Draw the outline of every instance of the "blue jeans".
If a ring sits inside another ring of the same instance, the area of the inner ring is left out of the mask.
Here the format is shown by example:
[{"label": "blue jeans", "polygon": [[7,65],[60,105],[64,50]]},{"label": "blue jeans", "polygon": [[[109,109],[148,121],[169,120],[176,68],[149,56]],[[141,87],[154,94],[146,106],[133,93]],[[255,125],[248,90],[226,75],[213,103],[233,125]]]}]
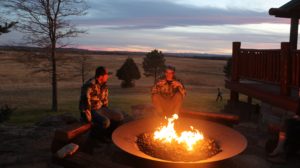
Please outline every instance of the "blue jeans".
[{"label": "blue jeans", "polygon": [[93,124],[94,122],[94,127],[93,132],[97,134],[100,132],[104,132],[106,129],[110,128],[111,133],[117,126],[116,123],[120,123],[123,119],[123,114],[117,111],[112,110],[106,107],[101,107],[100,109],[91,111],[92,119]]}]

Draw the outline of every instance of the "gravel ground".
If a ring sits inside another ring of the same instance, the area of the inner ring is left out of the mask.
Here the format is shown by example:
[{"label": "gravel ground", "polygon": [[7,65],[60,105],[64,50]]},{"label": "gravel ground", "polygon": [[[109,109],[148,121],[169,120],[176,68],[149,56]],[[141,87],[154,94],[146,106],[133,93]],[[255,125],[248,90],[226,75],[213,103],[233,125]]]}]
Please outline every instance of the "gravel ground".
[{"label": "gravel ground", "polygon": [[[27,127],[19,127],[11,125],[6,125],[4,124],[0,125],[0,168],[13,167],[36,167],[59,168],[60,166],[51,163],[51,154],[50,150],[51,142],[55,129],[63,126],[67,123],[59,124],[56,123],[62,122],[58,118],[47,119],[33,126]],[[239,131],[244,135],[245,135],[248,141],[248,147],[243,153],[233,158],[211,165],[205,165],[200,167],[240,168],[300,168],[300,156],[298,155],[293,158],[289,159],[287,163],[283,164],[272,164],[266,160],[266,154],[264,149],[264,145],[268,137],[266,133],[260,131],[254,123],[242,123],[234,127]],[[129,165],[127,166],[138,167],[142,166],[145,167],[186,167],[188,166],[163,165],[149,162],[129,155],[124,152],[120,151],[117,147],[112,144],[107,144],[99,143],[95,149],[93,156],[96,159],[100,159],[98,158],[109,160],[115,163]]]}]

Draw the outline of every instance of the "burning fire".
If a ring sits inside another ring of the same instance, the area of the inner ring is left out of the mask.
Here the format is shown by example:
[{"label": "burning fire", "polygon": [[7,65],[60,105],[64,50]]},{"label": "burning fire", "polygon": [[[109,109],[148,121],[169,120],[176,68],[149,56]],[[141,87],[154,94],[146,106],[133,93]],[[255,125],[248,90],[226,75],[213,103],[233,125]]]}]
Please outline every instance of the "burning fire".
[{"label": "burning fire", "polygon": [[168,120],[168,124],[157,129],[158,130],[154,132],[154,138],[155,140],[159,140],[165,143],[171,143],[174,141],[178,143],[179,144],[185,144],[188,151],[192,151],[195,144],[204,139],[204,137],[202,133],[201,133],[196,129],[194,129],[191,125],[191,131],[182,131],[179,137],[174,127],[174,121],[178,119],[178,115],[176,114],[175,114],[170,118],[165,118]]}]

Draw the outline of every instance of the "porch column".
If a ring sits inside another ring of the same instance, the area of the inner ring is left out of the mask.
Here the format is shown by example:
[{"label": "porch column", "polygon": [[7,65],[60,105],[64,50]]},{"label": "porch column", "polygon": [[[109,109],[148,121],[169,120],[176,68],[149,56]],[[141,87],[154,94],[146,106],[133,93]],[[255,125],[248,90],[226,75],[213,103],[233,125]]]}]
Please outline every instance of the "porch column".
[{"label": "porch column", "polygon": [[300,83],[299,81],[298,88],[298,110],[296,112],[300,117]]},{"label": "porch column", "polygon": [[248,96],[247,100],[248,104],[252,104],[252,97]]},{"label": "porch column", "polygon": [[[239,82],[239,56],[240,52],[241,42],[233,42],[232,57],[232,67],[231,78],[231,82]],[[231,90],[230,95],[230,101],[233,102],[238,102],[239,100],[239,93],[235,91]]]},{"label": "porch column", "polygon": [[295,50],[297,49],[298,39],[298,32],[299,18],[291,18],[290,36],[290,41],[291,49]]},{"label": "porch column", "polygon": [[282,42],[281,45],[281,49],[280,58],[281,62],[280,77],[280,95],[285,96],[290,96],[291,94],[291,70],[292,66],[291,61],[291,47],[289,43],[287,42]]}]

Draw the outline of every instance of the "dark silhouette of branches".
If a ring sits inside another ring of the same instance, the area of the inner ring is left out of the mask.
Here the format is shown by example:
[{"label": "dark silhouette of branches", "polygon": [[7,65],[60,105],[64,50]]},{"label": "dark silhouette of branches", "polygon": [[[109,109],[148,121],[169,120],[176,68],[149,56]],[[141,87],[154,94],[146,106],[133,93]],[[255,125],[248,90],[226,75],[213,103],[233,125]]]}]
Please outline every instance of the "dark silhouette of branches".
[{"label": "dark silhouette of branches", "polygon": [[[58,111],[57,102],[57,57],[56,53],[58,48],[64,47],[68,44],[67,39],[78,36],[80,33],[84,33],[84,31],[78,29],[69,21],[70,17],[85,15],[87,10],[87,6],[84,0],[11,0],[6,2],[6,6],[10,8],[15,11],[18,17],[18,22],[17,29],[25,34],[25,40],[31,44],[45,49],[46,54],[47,53],[45,58],[50,62],[47,67],[51,72],[52,96],[52,111]],[[39,71],[43,71],[42,69]]]},{"label": "dark silhouette of branches", "polygon": [[72,66],[68,66],[69,72],[72,72],[71,78],[78,77],[82,78],[81,79],[82,85],[88,78],[89,72],[93,70],[94,70],[94,66],[93,68],[91,62],[89,62],[90,56],[88,55],[84,52],[79,52],[78,55],[76,55],[72,56],[72,64],[69,64]]}]

